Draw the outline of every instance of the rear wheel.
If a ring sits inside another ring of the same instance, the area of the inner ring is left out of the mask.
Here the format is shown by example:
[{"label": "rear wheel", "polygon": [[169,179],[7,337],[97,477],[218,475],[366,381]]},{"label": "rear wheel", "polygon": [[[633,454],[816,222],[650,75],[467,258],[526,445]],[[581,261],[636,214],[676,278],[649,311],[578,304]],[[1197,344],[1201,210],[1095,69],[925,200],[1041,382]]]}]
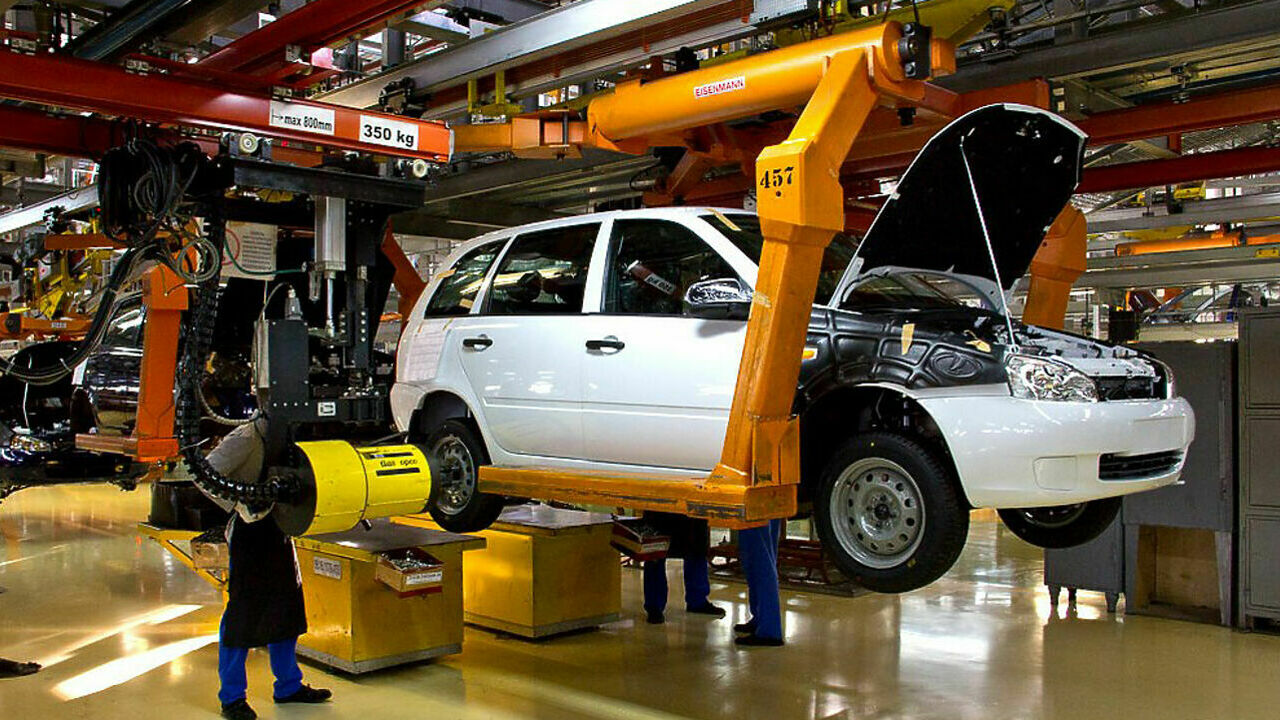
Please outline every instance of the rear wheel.
[{"label": "rear wheel", "polygon": [[968,508],[960,494],[947,464],[932,450],[910,438],[890,433],[868,433],[851,439],[838,448],[824,469],[815,503],[815,519],[821,540],[842,572],[866,588],[880,592],[893,593],[909,591],[931,583],[947,571],[957,559],[965,543],[968,527]]},{"label": "rear wheel", "polygon": [[483,442],[468,424],[459,420],[451,419],[445,421],[429,434],[422,445],[433,464],[428,510],[434,520],[445,529],[454,532],[475,532],[489,527],[503,510],[503,497],[478,492],[478,475],[480,467],[490,462]]},{"label": "rear wheel", "polygon": [[1121,507],[1121,498],[1115,497],[1068,505],[997,510],[1001,519],[1014,534],[1029,543],[1043,548],[1056,549],[1072,547],[1083,544],[1097,537],[1113,522]]}]

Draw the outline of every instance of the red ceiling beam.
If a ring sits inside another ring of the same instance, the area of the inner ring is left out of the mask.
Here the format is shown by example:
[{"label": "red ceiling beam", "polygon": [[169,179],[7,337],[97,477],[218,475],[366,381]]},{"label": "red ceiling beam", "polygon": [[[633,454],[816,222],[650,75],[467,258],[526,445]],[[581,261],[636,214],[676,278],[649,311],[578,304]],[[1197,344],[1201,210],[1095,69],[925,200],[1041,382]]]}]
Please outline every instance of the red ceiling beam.
[{"label": "red ceiling beam", "polygon": [[1186,182],[1280,171],[1280,148],[1264,147],[1250,147],[1238,149],[1187,155],[1175,158],[1128,163],[1086,169],[1077,193],[1107,192],[1150,187]]},{"label": "red ceiling beam", "polygon": [[[199,83],[188,82],[162,75],[137,75],[107,64],[61,56],[21,54],[0,49],[0,97],[78,109],[152,122],[224,130],[245,131],[321,146],[381,154],[443,160],[449,156],[450,132],[444,124],[299,100],[282,103],[266,95],[242,93]],[[411,137],[416,133],[418,141],[409,143],[413,147],[394,145],[396,137]]]},{"label": "red ceiling beam", "polygon": [[300,46],[305,57],[322,48],[394,20],[412,15],[417,8],[432,4],[427,0],[315,0],[244,36],[200,60],[196,65],[225,72],[256,74],[268,73],[286,65],[285,48],[290,45]]},{"label": "red ceiling beam", "polygon": [[1266,87],[1201,96],[1179,103],[1170,102],[1152,103],[1095,114],[1077,123],[1090,137],[1091,145],[1113,144],[1201,130],[1240,125],[1280,118],[1280,84]]},{"label": "red ceiling beam", "polygon": [[13,148],[64,156],[96,158],[107,150],[124,142],[127,138],[124,127],[120,123],[74,115],[54,115],[44,112],[11,105],[0,105],[0,147]]}]

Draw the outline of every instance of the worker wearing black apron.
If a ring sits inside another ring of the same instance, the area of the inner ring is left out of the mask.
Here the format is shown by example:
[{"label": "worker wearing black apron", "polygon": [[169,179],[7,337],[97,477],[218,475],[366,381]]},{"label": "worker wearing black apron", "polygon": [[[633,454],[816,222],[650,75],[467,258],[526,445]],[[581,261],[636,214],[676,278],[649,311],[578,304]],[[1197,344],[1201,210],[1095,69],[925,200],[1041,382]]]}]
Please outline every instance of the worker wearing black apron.
[{"label": "worker wearing black apron", "polygon": [[[332,696],[329,690],[304,686],[296,657],[297,638],[306,632],[306,616],[300,577],[292,539],[281,531],[272,518],[236,504],[227,531],[230,562],[227,603],[220,626],[219,665],[221,714],[230,720],[255,720],[256,714],[247,702],[246,662],[250,648],[266,646],[275,680],[273,698],[276,703],[320,703]],[[227,436],[209,456],[210,463],[221,472],[237,480],[256,479],[263,471],[263,429],[261,420],[241,426]]]},{"label": "worker wearing black apron", "polygon": [[[708,599],[710,590],[707,554],[709,547],[709,528],[706,521],[668,513],[646,512],[643,517],[647,523],[672,539],[667,556],[682,558],[686,609],[688,613],[710,615],[718,618],[726,615],[724,608],[712,604]],[[668,593],[668,586],[664,560],[644,561],[643,569],[644,605],[649,623],[656,624],[663,622]]]}]

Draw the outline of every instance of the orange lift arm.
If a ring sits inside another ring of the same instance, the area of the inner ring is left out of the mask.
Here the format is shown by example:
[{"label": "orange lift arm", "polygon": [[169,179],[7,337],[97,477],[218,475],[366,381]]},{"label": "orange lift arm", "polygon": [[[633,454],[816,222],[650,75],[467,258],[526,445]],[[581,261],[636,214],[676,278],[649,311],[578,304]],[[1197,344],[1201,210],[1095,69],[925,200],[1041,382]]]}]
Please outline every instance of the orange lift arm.
[{"label": "orange lift arm", "polygon": [[[756,160],[758,210],[765,242],[721,460],[709,477],[676,478],[642,474],[601,474],[544,469],[481,468],[480,487],[484,492],[670,511],[708,518],[720,526],[743,527],[794,514],[799,473],[798,420],[790,415],[823,249],[844,226],[844,195],[839,172],[856,137],[877,105],[912,106],[927,102],[929,86],[921,80],[907,80],[903,52],[925,53],[935,73],[954,70],[954,51],[950,43],[934,40],[929,47],[912,47],[898,23],[888,23],[649,82],[629,81],[589,105],[585,128],[564,119],[558,125],[537,117],[538,131],[525,133],[526,141],[572,146],[577,136],[581,143],[640,153],[655,145],[678,145],[681,131],[779,109],[805,106],[788,139],[764,149]],[[456,149],[476,149],[465,132],[456,133]]]},{"label": "orange lift arm", "polygon": [[1022,322],[1044,327],[1062,329],[1065,324],[1065,317],[1071,289],[1074,283],[1087,268],[1087,222],[1083,213],[1069,203],[1051,225],[1030,266],[1030,283]]}]

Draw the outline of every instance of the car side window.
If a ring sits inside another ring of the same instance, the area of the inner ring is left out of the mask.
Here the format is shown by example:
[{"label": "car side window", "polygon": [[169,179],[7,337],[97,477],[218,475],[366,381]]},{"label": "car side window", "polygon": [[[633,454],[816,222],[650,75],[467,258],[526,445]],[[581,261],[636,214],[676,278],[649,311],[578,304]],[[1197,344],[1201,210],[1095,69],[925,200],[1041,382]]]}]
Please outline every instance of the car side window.
[{"label": "car side window", "polygon": [[450,269],[444,271],[444,277],[439,284],[425,311],[426,317],[437,316],[462,315],[468,314],[481,287],[488,271],[506,241],[506,239],[482,245],[472,250],[459,259]]},{"label": "car side window", "polygon": [[729,264],[697,234],[680,223],[655,219],[635,219],[614,221],[611,241],[612,251],[606,279],[604,306],[605,312],[624,314],[684,315],[683,297],[689,285],[702,280],[738,277]]},{"label": "car side window", "polygon": [[586,286],[588,266],[600,224],[590,223],[565,226],[519,235],[503,258],[494,277],[488,297],[487,313],[501,315],[581,313]]},{"label": "car side window", "polygon": [[132,348],[141,346],[142,335],[141,333],[145,317],[143,309],[139,304],[120,309],[111,321],[106,332],[103,337],[102,345],[108,347],[123,347]]}]

